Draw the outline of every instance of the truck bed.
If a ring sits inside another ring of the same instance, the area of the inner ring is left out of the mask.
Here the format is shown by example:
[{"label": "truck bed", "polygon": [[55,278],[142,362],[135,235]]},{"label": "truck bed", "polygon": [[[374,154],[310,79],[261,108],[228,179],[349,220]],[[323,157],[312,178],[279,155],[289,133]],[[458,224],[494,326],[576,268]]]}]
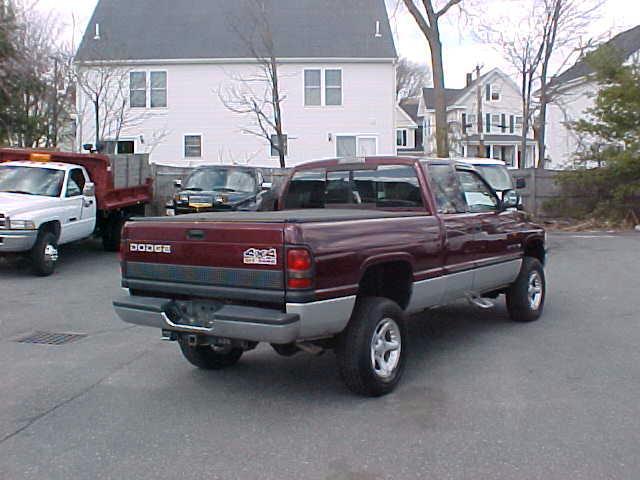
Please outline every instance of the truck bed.
[{"label": "truck bed", "polygon": [[332,208],[330,209],[317,209],[287,210],[271,212],[215,212],[183,215],[176,217],[153,217],[135,218],[134,221],[162,223],[209,222],[254,223],[310,223],[381,219],[424,216],[425,212],[403,211],[386,211],[363,209],[350,209]]}]

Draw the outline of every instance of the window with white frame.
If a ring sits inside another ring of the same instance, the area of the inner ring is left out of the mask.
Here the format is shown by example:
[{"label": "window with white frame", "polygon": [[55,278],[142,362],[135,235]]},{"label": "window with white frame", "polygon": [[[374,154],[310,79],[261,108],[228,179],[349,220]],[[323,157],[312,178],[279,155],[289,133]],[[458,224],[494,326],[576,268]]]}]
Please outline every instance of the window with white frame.
[{"label": "window with white frame", "polygon": [[167,108],[167,72],[152,72],[150,74],[150,104],[151,108]]},{"label": "window with white frame", "polygon": [[373,156],[377,154],[377,137],[365,135],[338,135],[336,138],[336,149],[337,157],[344,158],[358,156]]},{"label": "window with white frame", "polygon": [[400,147],[406,147],[408,143],[407,141],[408,137],[408,133],[407,129],[399,129],[395,132],[397,133],[396,145]]},{"label": "window with white frame", "polygon": [[305,70],[304,72],[305,106],[320,106],[322,102],[322,88],[321,83],[322,73],[320,69],[316,69],[312,70]]},{"label": "window with white frame", "polygon": [[500,96],[500,92],[496,85],[492,84],[486,84],[485,87],[485,100],[488,102],[492,102],[499,101],[501,97]]},{"label": "window with white frame", "polygon": [[146,108],[146,93],[147,87],[146,76],[146,72],[130,72],[130,108]]},{"label": "window with white frame", "polygon": [[[148,104],[152,108],[167,108],[167,72],[161,71],[153,71],[149,72],[139,71],[130,72],[130,108],[146,108]],[[147,83],[147,75],[150,79]]]},{"label": "window with white frame", "polygon": [[202,158],[202,135],[184,135],[184,154],[185,158]]},{"label": "window with white frame", "polygon": [[343,103],[342,69],[308,69],[304,71],[304,106],[341,106]]},{"label": "window with white frame", "polygon": [[327,69],[325,72],[325,105],[330,106],[338,106],[342,105],[342,70],[336,69]]},{"label": "window with white frame", "polygon": [[515,124],[517,129],[520,130],[523,128],[523,117],[521,116],[516,116],[515,119]]},{"label": "window with white frame", "polygon": [[491,118],[492,128],[495,132],[501,129],[501,115],[499,114],[492,114]]}]

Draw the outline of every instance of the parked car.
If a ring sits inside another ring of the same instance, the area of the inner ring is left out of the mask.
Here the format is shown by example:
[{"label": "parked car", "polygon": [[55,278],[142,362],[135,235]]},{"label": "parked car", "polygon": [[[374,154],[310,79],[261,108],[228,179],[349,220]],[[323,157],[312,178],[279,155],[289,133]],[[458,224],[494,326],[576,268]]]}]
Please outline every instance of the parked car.
[{"label": "parked car", "polygon": [[349,388],[360,395],[378,396],[394,390],[405,367],[407,348],[406,315],[465,298],[479,306],[489,307],[497,296],[504,294],[510,318],[518,322],[535,321],[542,314],[545,301],[545,230],[527,221],[523,213],[513,210],[509,195],[502,200],[472,165],[444,160],[421,161],[415,158],[378,157],[321,161],[294,168],[278,201],[281,211],[194,214],[178,218],[134,219],[124,227],[122,263],[123,286],[131,293],[114,301],[115,310],[125,322],[161,328],[164,339],[177,341],[186,359],[199,368],[218,369],[235,364],[245,351],[255,348],[258,342],[269,342],[281,355],[336,349],[340,374]]},{"label": "parked car", "polygon": [[142,158],[137,158],[135,166],[131,164],[132,159],[123,159],[130,164],[121,164],[107,156],[69,153],[55,153],[8,149],[0,149],[0,256],[21,255],[29,258],[36,274],[46,276],[53,273],[58,259],[58,249],[60,245],[88,238],[95,233],[102,237],[104,248],[109,251],[119,251],[121,230],[125,220],[133,215],[144,215],[145,206],[152,199],[152,179],[147,176],[148,166]]},{"label": "parked car", "polygon": [[183,181],[175,181],[176,193],[166,206],[166,214],[170,216],[201,212],[224,211],[234,210],[255,211],[273,210],[276,197],[272,191],[272,183],[265,182],[263,172],[259,169],[250,167],[232,166],[204,166],[196,169]]}]

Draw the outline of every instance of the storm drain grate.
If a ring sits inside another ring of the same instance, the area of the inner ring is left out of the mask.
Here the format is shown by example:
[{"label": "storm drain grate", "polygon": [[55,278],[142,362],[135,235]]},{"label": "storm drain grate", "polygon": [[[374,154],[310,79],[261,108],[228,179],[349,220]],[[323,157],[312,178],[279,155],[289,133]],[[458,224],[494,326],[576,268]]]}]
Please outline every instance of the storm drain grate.
[{"label": "storm drain grate", "polygon": [[43,332],[35,332],[35,333],[18,340],[16,341],[19,343],[40,344],[53,345],[61,345],[77,341],[87,336],[86,334],[65,333]]}]

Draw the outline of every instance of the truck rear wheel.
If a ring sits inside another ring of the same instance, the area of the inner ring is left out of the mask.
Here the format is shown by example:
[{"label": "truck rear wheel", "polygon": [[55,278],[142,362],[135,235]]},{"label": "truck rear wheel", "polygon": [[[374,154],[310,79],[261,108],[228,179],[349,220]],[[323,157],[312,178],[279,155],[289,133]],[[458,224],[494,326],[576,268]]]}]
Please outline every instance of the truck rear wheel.
[{"label": "truck rear wheel", "polygon": [[108,220],[102,235],[103,249],[108,252],[117,252],[120,248],[122,227],[123,227],[125,220],[118,216],[113,216]]},{"label": "truck rear wheel", "polygon": [[386,298],[368,297],[359,300],[347,328],[340,336],[336,350],[341,377],[351,391],[360,395],[375,397],[387,394],[394,390],[404,371],[407,349],[407,338],[406,325],[402,309],[394,302]]},{"label": "truck rear wheel", "polygon": [[30,252],[30,258],[34,273],[39,276],[50,276],[54,272],[56,264],[58,260],[58,248],[56,235],[51,232],[45,231],[41,231],[36,242],[36,243]]},{"label": "truck rear wheel", "polygon": [[185,338],[179,338],[179,344],[182,352],[185,358],[193,365],[201,369],[210,370],[218,370],[235,365],[239,360],[244,352],[241,348],[228,348],[208,346],[190,346]]},{"label": "truck rear wheel", "polygon": [[541,315],[544,307],[546,291],[546,280],[543,266],[538,259],[531,257],[525,257],[518,277],[512,286],[507,290],[506,295],[507,306],[509,314],[512,320],[518,322],[531,322],[537,320]]}]

